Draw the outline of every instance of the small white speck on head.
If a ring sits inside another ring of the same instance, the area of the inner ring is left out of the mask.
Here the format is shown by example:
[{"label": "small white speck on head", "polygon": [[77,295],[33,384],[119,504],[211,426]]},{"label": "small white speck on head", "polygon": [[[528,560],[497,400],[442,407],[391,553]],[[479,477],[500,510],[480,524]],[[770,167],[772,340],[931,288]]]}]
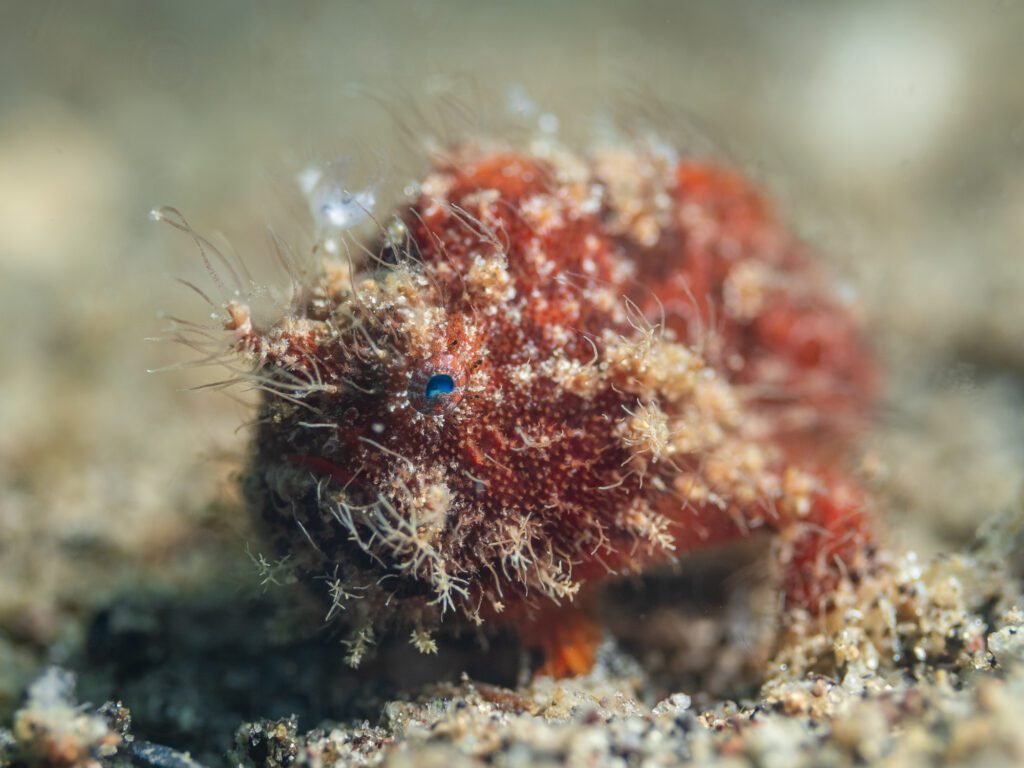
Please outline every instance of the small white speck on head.
[{"label": "small white speck on head", "polygon": [[840,302],[849,307],[855,307],[859,298],[857,286],[849,280],[838,280],[835,285],[835,293]]},{"label": "small white speck on head", "polygon": [[505,107],[506,111],[509,115],[521,117],[533,117],[538,113],[539,108],[535,101],[530,97],[525,87],[520,84],[513,84],[507,90],[505,96]]},{"label": "small white speck on head", "polygon": [[543,113],[538,119],[538,126],[541,131],[542,132],[549,135],[556,134],[559,129],[559,121],[558,117],[550,113]]},{"label": "small white speck on head", "polygon": [[354,227],[369,219],[376,202],[376,193],[372,183],[361,189],[351,189],[351,162],[343,159],[334,161],[322,168],[310,168],[300,173],[297,180],[301,190],[306,195],[311,212],[317,225],[323,229],[343,231]]},{"label": "small white speck on head", "polygon": [[378,422],[374,422],[371,427],[372,431],[376,434],[382,434],[385,430],[385,424]]}]

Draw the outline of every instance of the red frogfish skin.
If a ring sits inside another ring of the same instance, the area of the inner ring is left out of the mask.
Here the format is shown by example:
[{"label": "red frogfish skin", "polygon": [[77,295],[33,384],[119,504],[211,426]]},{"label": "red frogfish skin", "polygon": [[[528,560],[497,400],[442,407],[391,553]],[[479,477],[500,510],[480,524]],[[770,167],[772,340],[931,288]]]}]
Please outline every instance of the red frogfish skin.
[{"label": "red frogfish skin", "polygon": [[250,362],[266,389],[244,482],[246,497],[269,540],[330,603],[330,616],[343,616],[353,666],[383,632],[402,631],[424,652],[436,650],[435,630],[444,624],[504,623],[546,653],[543,671],[564,676],[588,671],[600,633],[572,603],[608,578],[637,572],[755,532],[775,534],[785,603],[790,609],[819,610],[837,584],[872,567],[866,501],[843,467],[871,403],[876,374],[853,312],[834,296],[810,254],[781,227],[765,198],[732,170],[639,145],[606,148],[582,157],[562,148],[525,151],[468,143],[435,160],[406,209],[398,212],[362,258],[327,259],[296,312],[265,328],[254,328],[245,305],[229,306],[234,349]]}]

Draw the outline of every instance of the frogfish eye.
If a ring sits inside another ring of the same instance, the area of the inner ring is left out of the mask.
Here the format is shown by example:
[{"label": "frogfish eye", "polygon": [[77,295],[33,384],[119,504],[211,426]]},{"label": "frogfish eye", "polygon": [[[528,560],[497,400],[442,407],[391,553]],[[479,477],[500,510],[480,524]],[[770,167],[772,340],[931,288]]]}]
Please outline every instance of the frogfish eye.
[{"label": "frogfish eye", "polygon": [[455,383],[452,377],[446,374],[435,374],[427,381],[424,392],[424,396],[428,402],[434,401],[443,395],[451,394],[455,389]]},{"label": "frogfish eye", "polygon": [[431,363],[420,368],[413,374],[409,383],[408,395],[410,404],[421,413],[429,415],[439,415],[452,411],[461,400],[463,393],[462,380],[459,372],[448,367],[439,368]]}]

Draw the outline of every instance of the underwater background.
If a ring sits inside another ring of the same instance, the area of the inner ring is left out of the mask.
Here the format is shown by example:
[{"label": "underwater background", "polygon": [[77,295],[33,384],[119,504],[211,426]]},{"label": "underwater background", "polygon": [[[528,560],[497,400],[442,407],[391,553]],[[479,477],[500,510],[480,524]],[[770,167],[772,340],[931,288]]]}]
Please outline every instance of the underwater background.
[{"label": "underwater background", "polygon": [[152,340],[167,328],[161,313],[203,319],[204,305],[174,279],[208,280],[191,241],[149,220],[152,208],[173,204],[195,228],[236,250],[273,286],[270,231],[301,250],[313,231],[295,177],[307,167],[353,156],[365,177],[395,190],[424,168],[420,139],[500,132],[533,123],[579,144],[614,131],[652,131],[685,152],[718,157],[759,180],[803,237],[822,253],[862,308],[888,378],[868,452],[891,543],[926,556],[963,546],[981,522],[1016,499],[1024,466],[1024,63],[1024,5],[1003,1],[818,4],[799,2],[344,2],[41,2],[0,3],[0,722],[7,722],[29,681],[49,662],[76,669],[84,698],[124,697],[146,737],[211,756],[226,748],[241,719],[302,712],[315,719],[375,711],[373,696],[350,710],[355,693],[331,689],[319,672],[332,667],[332,650],[314,638],[289,639],[247,550],[247,525],[232,482],[244,453],[252,397],[191,389],[218,380],[217,370],[184,368],[148,373],[190,359],[190,351]]}]

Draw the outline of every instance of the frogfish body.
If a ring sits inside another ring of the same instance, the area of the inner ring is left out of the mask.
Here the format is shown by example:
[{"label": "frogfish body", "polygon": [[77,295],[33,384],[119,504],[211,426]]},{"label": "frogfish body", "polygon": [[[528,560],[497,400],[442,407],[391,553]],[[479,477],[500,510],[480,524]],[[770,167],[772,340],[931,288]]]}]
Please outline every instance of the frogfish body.
[{"label": "frogfish body", "polygon": [[523,151],[468,144],[433,162],[407,209],[398,212],[374,242],[327,261],[296,312],[265,328],[254,328],[244,307],[230,306],[234,347],[249,360],[266,389],[245,480],[246,496],[267,535],[346,623],[353,665],[383,631],[406,631],[421,650],[435,650],[434,631],[445,624],[508,624],[547,654],[543,671],[564,675],[588,670],[599,633],[578,607],[596,584],[757,532],[775,535],[786,606],[817,611],[838,582],[870,567],[865,501],[844,466],[871,402],[876,376],[853,309],[836,298],[810,254],[781,227],[766,200],[735,172],[643,146],[612,147],[582,158],[558,147]]}]

